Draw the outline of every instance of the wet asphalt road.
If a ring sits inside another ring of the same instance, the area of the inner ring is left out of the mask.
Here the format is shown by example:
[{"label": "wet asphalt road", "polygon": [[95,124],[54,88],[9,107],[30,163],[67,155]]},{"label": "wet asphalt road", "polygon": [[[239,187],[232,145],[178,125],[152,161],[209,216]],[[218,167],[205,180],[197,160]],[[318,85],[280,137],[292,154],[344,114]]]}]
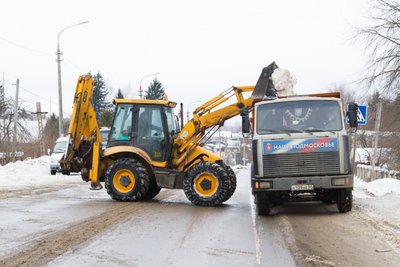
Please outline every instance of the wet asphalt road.
[{"label": "wet asphalt road", "polygon": [[249,169],[241,169],[238,174],[238,187],[233,197],[220,207],[198,207],[191,204],[181,190],[163,190],[153,201],[133,203],[122,203],[111,200],[105,191],[90,191],[88,184],[80,182],[77,175],[77,182],[43,188],[33,188],[9,192],[0,192],[0,266],[297,266],[398,266],[400,259],[397,248],[387,243],[388,236],[393,235],[384,224],[374,221],[357,209],[347,214],[339,214],[334,205],[328,206],[316,203],[294,204],[273,208],[272,216],[260,217],[256,216],[253,198],[250,192]]}]

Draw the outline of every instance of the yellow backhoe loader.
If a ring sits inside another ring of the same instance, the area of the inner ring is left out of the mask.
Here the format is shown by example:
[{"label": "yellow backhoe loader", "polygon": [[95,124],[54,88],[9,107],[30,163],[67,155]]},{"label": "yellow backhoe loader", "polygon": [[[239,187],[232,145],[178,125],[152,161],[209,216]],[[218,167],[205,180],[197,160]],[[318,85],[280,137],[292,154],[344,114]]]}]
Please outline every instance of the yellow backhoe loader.
[{"label": "yellow backhoe loader", "polygon": [[[91,182],[95,185],[104,180],[107,193],[114,199],[120,201],[137,201],[143,199],[150,199],[157,195],[162,188],[183,189],[188,199],[196,205],[205,206],[213,206],[221,204],[232,196],[236,188],[236,177],[232,169],[223,162],[221,158],[202,147],[216,130],[223,125],[226,120],[252,109],[254,103],[275,90],[270,79],[273,70],[278,67],[273,63],[263,69],[256,86],[232,87],[201,105],[193,113],[193,118],[179,130],[179,124],[174,115],[175,102],[160,100],[126,99],[114,99],[115,111],[107,146],[103,153],[101,146],[101,136],[91,100],[93,87],[93,80],[91,75],[80,76],[77,84],[69,129],[70,140],[66,154],[60,162],[63,170],[81,172],[83,180]],[[235,103],[221,107],[230,97],[235,97]],[[243,93],[251,93],[250,97],[245,99]]]}]

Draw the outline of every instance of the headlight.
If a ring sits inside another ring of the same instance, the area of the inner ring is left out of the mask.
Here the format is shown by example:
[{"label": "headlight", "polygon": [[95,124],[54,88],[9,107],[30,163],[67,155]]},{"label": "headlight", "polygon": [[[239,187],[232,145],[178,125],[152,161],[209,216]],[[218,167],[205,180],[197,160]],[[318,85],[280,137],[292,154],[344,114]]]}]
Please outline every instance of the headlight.
[{"label": "headlight", "polygon": [[255,184],[255,188],[258,189],[269,189],[273,187],[273,185],[272,181],[256,181]]},{"label": "headlight", "polygon": [[332,185],[335,186],[341,186],[350,185],[350,178],[348,177],[344,178],[333,178],[332,181]]}]

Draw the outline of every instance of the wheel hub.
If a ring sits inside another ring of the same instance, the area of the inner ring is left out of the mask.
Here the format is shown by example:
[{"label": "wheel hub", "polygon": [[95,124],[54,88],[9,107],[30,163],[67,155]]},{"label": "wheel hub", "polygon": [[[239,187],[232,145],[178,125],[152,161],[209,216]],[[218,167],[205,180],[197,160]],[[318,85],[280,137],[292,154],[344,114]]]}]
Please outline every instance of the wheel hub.
[{"label": "wheel hub", "polygon": [[125,187],[127,187],[131,184],[131,180],[129,176],[121,176],[120,180],[120,184]]},{"label": "wheel hub", "polygon": [[210,197],[214,195],[217,191],[219,187],[219,183],[217,178],[214,174],[207,172],[206,172],[199,174],[194,180],[194,189],[196,193],[203,197]]},{"label": "wheel hub", "polygon": [[201,188],[205,191],[206,191],[210,190],[212,186],[212,182],[209,180],[205,178],[200,182],[200,184]]}]

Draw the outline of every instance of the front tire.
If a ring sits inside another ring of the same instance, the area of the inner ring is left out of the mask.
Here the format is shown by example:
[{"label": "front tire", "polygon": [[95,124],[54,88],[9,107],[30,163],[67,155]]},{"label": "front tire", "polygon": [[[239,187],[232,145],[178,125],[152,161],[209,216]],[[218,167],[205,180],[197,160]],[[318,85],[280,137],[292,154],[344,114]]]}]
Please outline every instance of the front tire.
[{"label": "front tire", "polygon": [[193,204],[201,206],[215,206],[221,204],[228,195],[229,187],[229,178],[225,169],[218,164],[210,162],[200,162],[191,167],[184,181],[183,185],[183,189],[186,196]]},{"label": "front tire", "polygon": [[105,175],[105,185],[107,192],[111,197],[113,199],[119,201],[137,201],[143,198],[144,195],[148,192],[149,184],[149,176],[147,171],[143,164],[135,159],[123,158],[117,160],[110,166]]},{"label": "front tire", "polygon": [[237,186],[237,179],[235,174],[232,168],[229,166],[225,164],[222,165],[222,166],[226,171],[229,178],[229,188],[226,196],[223,201],[224,202],[231,198],[235,191]]},{"label": "front tire", "polygon": [[339,212],[343,213],[351,211],[352,207],[352,191],[353,190],[344,188],[345,189],[340,189],[338,190],[337,199],[337,207],[339,211]]}]

